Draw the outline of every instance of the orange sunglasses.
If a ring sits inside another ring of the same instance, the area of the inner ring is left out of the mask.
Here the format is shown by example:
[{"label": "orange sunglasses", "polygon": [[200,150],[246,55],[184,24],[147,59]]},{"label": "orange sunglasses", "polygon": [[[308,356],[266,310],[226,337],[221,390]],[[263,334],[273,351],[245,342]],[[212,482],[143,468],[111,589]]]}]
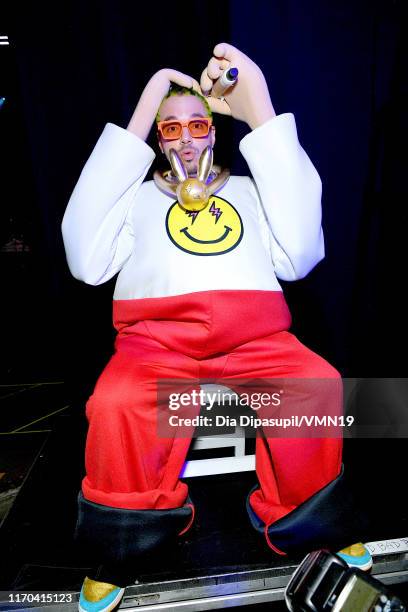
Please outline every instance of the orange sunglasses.
[{"label": "orange sunglasses", "polygon": [[204,117],[205,118],[191,119],[184,122],[176,120],[161,121],[157,123],[157,127],[162,137],[166,140],[176,140],[180,138],[182,134],[183,127],[187,127],[191,136],[195,138],[207,137],[213,119]]}]

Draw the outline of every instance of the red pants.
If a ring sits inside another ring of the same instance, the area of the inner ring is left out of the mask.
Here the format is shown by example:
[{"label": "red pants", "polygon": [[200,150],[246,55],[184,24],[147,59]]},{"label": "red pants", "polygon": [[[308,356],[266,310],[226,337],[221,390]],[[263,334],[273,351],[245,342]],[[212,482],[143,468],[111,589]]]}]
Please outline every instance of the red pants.
[{"label": "red pants", "polygon": [[[323,359],[304,346],[287,330],[290,324],[290,315],[281,292],[264,291],[212,291],[172,297],[114,301],[114,325],[119,332],[115,344],[116,351],[100,377],[86,407],[89,426],[86,448],[86,476],[83,480],[82,490],[85,500],[113,508],[132,510],[158,510],[182,508],[188,494],[187,485],[178,478],[191,442],[186,438],[158,438],[157,433],[157,380],[165,378],[204,379],[236,381],[236,388],[242,389],[239,380],[255,378],[339,378],[338,372]],[[338,438],[269,438],[258,435],[256,445],[256,469],[260,487],[251,494],[250,503],[254,512],[267,526],[286,515],[337,477],[341,469],[342,440]],[[318,399],[323,405],[334,398],[323,396]],[[341,405],[341,393],[333,400]]]}]

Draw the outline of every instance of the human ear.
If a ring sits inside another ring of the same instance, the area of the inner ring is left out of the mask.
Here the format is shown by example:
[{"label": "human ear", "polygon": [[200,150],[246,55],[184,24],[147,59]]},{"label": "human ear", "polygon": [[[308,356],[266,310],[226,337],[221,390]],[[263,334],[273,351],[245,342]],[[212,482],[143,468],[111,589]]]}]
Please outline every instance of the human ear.
[{"label": "human ear", "polygon": [[216,139],[215,135],[216,133],[216,128],[213,126],[211,126],[211,144],[212,148],[214,147]]}]

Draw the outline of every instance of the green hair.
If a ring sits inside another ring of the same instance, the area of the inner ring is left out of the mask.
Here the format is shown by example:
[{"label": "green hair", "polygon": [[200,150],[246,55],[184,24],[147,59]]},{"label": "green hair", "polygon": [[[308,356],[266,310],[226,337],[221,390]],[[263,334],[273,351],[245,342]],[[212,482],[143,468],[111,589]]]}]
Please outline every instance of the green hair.
[{"label": "green hair", "polygon": [[[176,84],[172,84],[167,94],[163,98],[160,104],[159,110],[161,106],[164,101],[172,96],[179,95],[193,95],[200,99],[206,109],[208,117],[212,118],[212,112],[208,102],[205,97],[195,90],[191,88],[183,87]],[[158,109],[156,117],[156,122],[160,122],[160,113]]]}]

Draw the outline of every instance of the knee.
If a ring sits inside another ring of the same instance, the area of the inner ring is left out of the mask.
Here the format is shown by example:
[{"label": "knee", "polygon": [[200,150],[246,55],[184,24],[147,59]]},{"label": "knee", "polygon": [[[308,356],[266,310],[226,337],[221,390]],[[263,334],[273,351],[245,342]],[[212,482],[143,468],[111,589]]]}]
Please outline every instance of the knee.
[{"label": "knee", "polygon": [[118,386],[113,385],[110,387],[97,387],[87,401],[85,411],[88,421],[101,420],[108,428],[110,423],[117,420],[118,416],[122,414],[127,414],[132,408],[135,401],[134,397],[135,393],[125,392]]},{"label": "knee", "polygon": [[302,375],[309,378],[328,379],[341,379],[341,375],[338,370],[322,357],[312,352],[305,360],[304,371]]},{"label": "knee", "polygon": [[321,357],[320,358],[319,368],[321,372],[322,372],[320,376],[323,378],[337,379],[341,379],[341,375],[338,370],[327,361]]}]

